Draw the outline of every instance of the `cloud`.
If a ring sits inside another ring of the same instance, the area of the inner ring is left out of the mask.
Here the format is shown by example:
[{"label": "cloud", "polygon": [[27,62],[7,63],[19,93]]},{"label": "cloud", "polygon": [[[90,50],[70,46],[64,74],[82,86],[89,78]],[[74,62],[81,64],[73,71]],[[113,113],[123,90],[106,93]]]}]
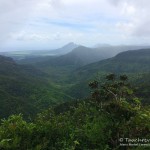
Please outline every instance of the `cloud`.
[{"label": "cloud", "polygon": [[128,22],[124,24],[122,22],[119,26],[123,29],[122,30],[128,31],[130,34],[130,36],[136,36],[140,38],[142,36],[149,36],[150,38],[150,32],[149,28],[150,24],[150,18],[148,17],[150,13],[150,9],[149,11],[150,5],[150,1],[144,0],[112,0],[108,0],[112,5],[116,7],[117,10],[120,6],[122,9],[121,13],[122,17],[124,17],[128,19]]},{"label": "cloud", "polygon": [[94,45],[94,43],[99,43],[99,41],[106,44],[106,41],[114,43],[129,42],[139,41],[150,40],[150,32],[149,28],[150,24],[150,18],[148,18],[150,11],[150,1],[144,0],[79,0],[0,0],[0,22],[1,26],[0,31],[0,45],[5,47],[11,43],[14,48],[16,43],[20,42],[36,48],[36,43],[47,41],[47,45],[56,45],[66,43],[71,41],[88,45]]},{"label": "cloud", "polygon": [[119,0],[108,0],[112,5],[116,6],[122,1]]},{"label": "cloud", "polygon": [[34,10],[34,7],[38,1],[32,0],[28,1],[30,0],[23,1],[25,0],[0,0],[0,22],[1,26],[0,31],[1,32],[0,41],[2,40],[6,40],[6,39],[10,32],[14,31],[14,32],[26,25],[26,21],[27,22],[29,18],[32,14]]},{"label": "cloud", "polygon": [[142,22],[138,25],[133,34],[134,36],[141,37],[150,37],[150,27],[149,29],[150,25],[150,20],[148,20],[143,22]]},{"label": "cloud", "polygon": [[43,34],[31,33],[27,33],[26,31],[22,31],[18,33],[12,33],[10,34],[10,38],[15,40],[22,41],[39,41],[46,40],[50,40],[50,37],[44,34],[42,35]]}]

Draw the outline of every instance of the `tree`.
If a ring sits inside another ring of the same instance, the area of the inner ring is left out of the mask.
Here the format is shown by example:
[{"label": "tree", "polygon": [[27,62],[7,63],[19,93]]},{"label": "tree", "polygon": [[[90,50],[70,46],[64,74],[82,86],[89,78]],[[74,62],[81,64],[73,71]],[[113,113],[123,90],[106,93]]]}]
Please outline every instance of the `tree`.
[{"label": "tree", "polygon": [[[128,77],[125,75],[121,75],[117,77],[115,74],[110,74],[106,76],[104,83],[101,83],[95,80],[89,83],[89,85],[92,91],[92,99],[96,101],[97,103],[102,105],[102,102],[106,102],[115,100],[117,102],[124,100],[131,101],[131,100],[135,102],[135,97],[129,83],[128,82]],[[139,102],[136,98],[136,102],[139,103]]]}]

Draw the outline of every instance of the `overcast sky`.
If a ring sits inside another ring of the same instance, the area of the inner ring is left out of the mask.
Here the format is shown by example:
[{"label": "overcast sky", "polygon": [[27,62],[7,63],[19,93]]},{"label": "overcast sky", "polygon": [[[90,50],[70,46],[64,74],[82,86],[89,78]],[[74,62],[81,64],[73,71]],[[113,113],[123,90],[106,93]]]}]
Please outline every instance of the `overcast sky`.
[{"label": "overcast sky", "polygon": [[150,44],[150,0],[0,0],[0,51],[17,50],[44,49],[50,49],[60,47],[65,44],[69,42],[75,42],[75,43],[87,46],[92,46],[99,43],[106,43],[114,45],[123,44]]}]

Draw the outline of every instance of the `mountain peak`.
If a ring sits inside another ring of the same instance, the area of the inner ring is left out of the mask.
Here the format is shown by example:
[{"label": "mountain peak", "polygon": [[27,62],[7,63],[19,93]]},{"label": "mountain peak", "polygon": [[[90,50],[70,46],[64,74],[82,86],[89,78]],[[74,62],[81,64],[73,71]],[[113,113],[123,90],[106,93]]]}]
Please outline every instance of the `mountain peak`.
[{"label": "mountain peak", "polygon": [[71,48],[75,48],[79,46],[80,45],[78,45],[73,42],[71,42],[67,44],[62,47],[63,48],[69,48],[67,47]]},{"label": "mountain peak", "polygon": [[66,54],[70,52],[74,49],[78,47],[79,45],[76,44],[72,42],[71,42],[67,44],[63,46],[63,47],[52,51],[53,53],[61,55],[62,54]]}]

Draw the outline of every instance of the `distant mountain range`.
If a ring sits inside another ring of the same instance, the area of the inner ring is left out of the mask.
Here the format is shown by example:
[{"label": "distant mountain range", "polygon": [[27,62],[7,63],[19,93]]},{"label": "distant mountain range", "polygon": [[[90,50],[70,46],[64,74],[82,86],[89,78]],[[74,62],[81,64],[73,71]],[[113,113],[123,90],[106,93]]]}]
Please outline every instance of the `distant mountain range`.
[{"label": "distant mountain range", "polygon": [[52,54],[57,55],[67,54],[68,53],[79,46],[79,45],[76,44],[72,42],[71,42],[67,44],[61,48],[56,49],[51,51]]},{"label": "distant mountain range", "polygon": [[44,57],[56,55],[62,55],[67,53],[71,51],[75,48],[79,46],[78,45],[72,42],[69,43],[62,47],[57,49],[51,50],[34,50],[18,51],[12,51],[4,52],[0,52],[0,55],[2,55],[14,58],[16,60],[26,59],[31,58]]},{"label": "distant mountain range", "polygon": [[107,59],[99,61],[95,63],[90,64],[82,67],[77,70],[79,71],[75,71],[81,76],[88,76],[88,74],[92,75],[99,72],[104,73],[124,73],[145,73],[150,72],[150,49],[142,49],[138,50],[132,50],[124,52],[119,53],[119,54],[114,57]]},{"label": "distant mountain range", "polygon": [[[78,45],[72,42],[69,43],[62,47],[54,50],[37,50],[19,51],[1,52],[0,53],[2,55],[3,55],[14,58],[16,60],[23,60],[23,62],[27,61],[22,59],[26,59],[30,62],[33,62],[33,61],[28,59],[34,59],[35,63],[37,57],[38,62],[39,61],[44,60],[48,60],[48,58],[49,56],[51,60],[52,55],[53,56],[70,55],[72,56],[73,54],[75,55],[73,59],[77,59],[73,61],[76,62],[76,60],[80,62],[84,65],[87,64],[103,59],[110,58],[121,52],[129,50],[134,50],[141,49],[150,48],[150,46],[143,46],[125,45],[113,46],[106,44],[99,44],[97,45],[93,48],[89,48],[84,46]],[[67,54],[70,53],[72,54]],[[86,47],[86,51],[85,49]],[[68,56],[64,56],[66,57]],[[87,54],[88,53],[90,54]],[[62,57],[61,58],[62,60]]]},{"label": "distant mountain range", "polygon": [[[92,63],[109,58],[113,57],[119,53],[124,51],[131,50],[143,49],[146,47],[144,46],[110,46],[95,48],[90,48],[82,46],[77,46],[79,47],[75,48],[66,54],[60,55],[49,56],[32,58],[33,57],[29,58],[30,57],[20,60],[19,63],[37,63],[40,65],[45,64],[43,65],[50,66],[74,66],[75,68],[79,67]],[[69,45],[74,45],[70,43],[68,46],[66,46],[61,49],[55,50],[59,52],[61,51],[59,50],[64,50],[65,47],[69,47]]]},{"label": "distant mountain range", "polygon": [[42,63],[47,65],[48,66],[74,66],[75,68],[83,66],[100,60],[107,58],[107,57],[104,52],[97,50],[99,49],[94,49],[82,46],[80,46],[74,49],[70,52],[64,55],[59,56],[54,58],[50,58],[48,61],[48,59],[45,61],[38,63],[41,64],[42,64]]}]

